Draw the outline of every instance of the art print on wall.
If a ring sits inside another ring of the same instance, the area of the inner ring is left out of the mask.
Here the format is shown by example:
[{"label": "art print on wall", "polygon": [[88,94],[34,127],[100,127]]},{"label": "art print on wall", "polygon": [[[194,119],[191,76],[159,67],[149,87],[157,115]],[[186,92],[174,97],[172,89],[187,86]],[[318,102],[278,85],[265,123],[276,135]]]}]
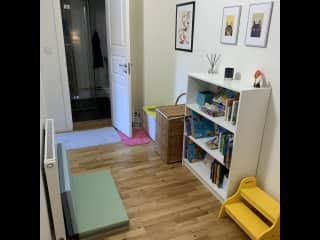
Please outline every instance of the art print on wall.
[{"label": "art print on wall", "polygon": [[221,43],[230,44],[237,44],[238,33],[239,25],[241,10],[241,6],[231,6],[227,7],[223,7],[223,15],[221,31]]},{"label": "art print on wall", "polygon": [[271,18],[273,3],[274,2],[270,2],[266,3],[250,4],[249,13],[247,28],[246,37],[246,46],[266,47],[267,43],[269,29]]},{"label": "art print on wall", "polygon": [[176,7],[176,20],[175,41],[175,49],[178,50],[187,51],[192,52],[193,48],[193,38],[194,24],[195,2],[186,2],[188,3],[177,4]]}]

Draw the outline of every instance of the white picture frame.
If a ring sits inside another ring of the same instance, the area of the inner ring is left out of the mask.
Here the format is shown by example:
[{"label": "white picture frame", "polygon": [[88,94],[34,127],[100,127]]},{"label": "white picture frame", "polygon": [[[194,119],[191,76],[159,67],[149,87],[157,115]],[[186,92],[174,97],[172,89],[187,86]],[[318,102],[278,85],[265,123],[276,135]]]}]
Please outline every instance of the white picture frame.
[{"label": "white picture frame", "polygon": [[240,20],[241,10],[241,6],[228,6],[223,8],[223,13],[220,38],[220,42],[224,44],[229,44],[236,45],[238,40],[238,35]]},{"label": "white picture frame", "polygon": [[270,25],[273,5],[273,2],[266,2],[264,3],[260,3],[250,4],[249,9],[248,19],[245,44],[248,46],[259,47],[266,47],[267,43]]}]

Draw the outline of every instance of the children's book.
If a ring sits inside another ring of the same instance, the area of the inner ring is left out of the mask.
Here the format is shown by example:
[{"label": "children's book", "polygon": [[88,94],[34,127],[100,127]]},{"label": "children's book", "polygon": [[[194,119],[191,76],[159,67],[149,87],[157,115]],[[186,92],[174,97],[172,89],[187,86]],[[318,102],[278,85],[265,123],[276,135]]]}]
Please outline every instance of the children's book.
[{"label": "children's book", "polygon": [[198,138],[209,137],[214,135],[214,125],[212,122],[205,118],[195,112],[192,112],[192,120],[191,125],[192,125],[191,129],[193,130],[192,133],[193,137]]},{"label": "children's book", "polygon": [[185,131],[188,137],[189,136],[190,136],[192,132],[191,129],[191,116],[186,116],[185,119]]},{"label": "children's book", "polygon": [[195,154],[195,144],[190,140],[188,140],[187,143],[187,158],[190,163],[191,163],[194,158]]},{"label": "children's book", "polygon": [[232,104],[235,99],[233,98],[228,98],[227,100],[226,98],[226,102],[225,106],[226,105],[225,118],[226,122],[227,120],[228,122],[231,117]]},{"label": "children's book", "polygon": [[238,109],[239,101],[234,101],[233,106],[233,112],[231,118],[231,122],[234,126],[236,123]]}]

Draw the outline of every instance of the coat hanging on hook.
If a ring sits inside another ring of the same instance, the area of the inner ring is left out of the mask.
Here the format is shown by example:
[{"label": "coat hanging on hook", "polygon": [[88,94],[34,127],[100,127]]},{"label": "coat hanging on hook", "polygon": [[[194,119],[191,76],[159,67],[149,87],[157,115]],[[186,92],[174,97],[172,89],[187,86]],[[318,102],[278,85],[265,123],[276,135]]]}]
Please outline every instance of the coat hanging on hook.
[{"label": "coat hanging on hook", "polygon": [[100,39],[97,31],[95,31],[93,35],[92,41],[93,57],[93,67],[96,68],[103,67],[103,59],[100,44]]}]

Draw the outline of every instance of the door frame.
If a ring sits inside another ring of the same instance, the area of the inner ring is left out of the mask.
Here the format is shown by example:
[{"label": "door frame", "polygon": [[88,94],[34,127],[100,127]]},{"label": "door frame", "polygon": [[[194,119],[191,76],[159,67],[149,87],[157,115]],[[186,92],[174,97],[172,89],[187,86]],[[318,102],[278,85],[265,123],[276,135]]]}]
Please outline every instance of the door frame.
[{"label": "door frame", "polygon": [[[56,37],[58,50],[58,54],[60,70],[60,79],[62,87],[64,107],[65,107],[65,111],[66,127],[65,131],[73,131],[73,127],[72,112],[70,96],[69,87],[68,71],[67,68],[65,51],[64,42],[62,21],[60,0],[50,0],[52,4],[55,26]],[[128,74],[129,98],[131,102],[129,105],[129,116],[132,132],[132,103],[133,105],[132,96],[132,72],[131,55],[131,51],[128,51],[127,61],[128,66],[130,69],[130,74]],[[130,2],[129,0],[124,0],[126,4],[126,15],[127,13],[126,22],[126,37],[127,45],[130,49]],[[107,9],[109,5],[107,0],[105,0],[106,24],[107,37],[108,59],[108,65],[111,66],[110,37],[108,33],[109,29],[109,21],[106,20],[110,18]],[[108,76],[109,74],[110,98],[110,102],[112,98],[112,89],[111,70],[109,67]],[[111,120],[114,115],[114,111],[111,102]]]},{"label": "door frame", "polygon": [[58,0],[50,0],[52,4],[53,9],[54,21],[56,37],[58,52],[59,65],[60,73],[60,79],[62,88],[63,98],[65,113],[66,129],[62,131],[73,131],[73,127],[72,112],[70,96],[69,87],[69,82],[67,68],[65,51],[64,42],[63,31],[60,1]]}]

